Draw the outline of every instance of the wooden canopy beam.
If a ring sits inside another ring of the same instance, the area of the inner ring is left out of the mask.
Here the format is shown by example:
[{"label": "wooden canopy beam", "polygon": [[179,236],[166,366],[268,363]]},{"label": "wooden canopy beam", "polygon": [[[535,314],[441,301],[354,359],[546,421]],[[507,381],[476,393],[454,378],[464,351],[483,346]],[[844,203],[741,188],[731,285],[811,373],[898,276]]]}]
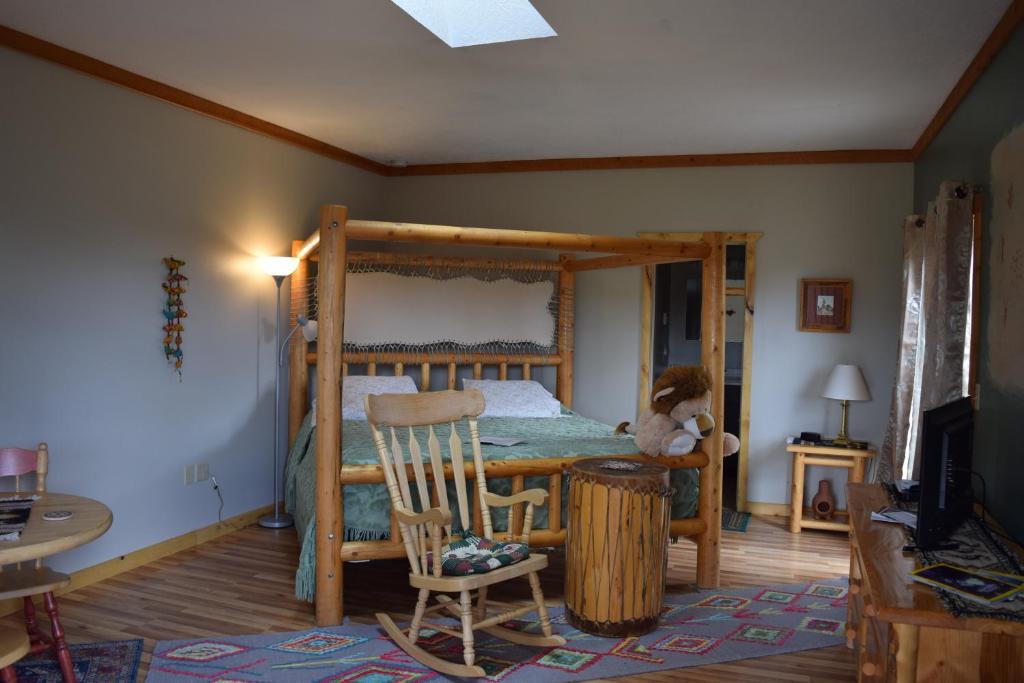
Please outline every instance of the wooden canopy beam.
[{"label": "wooden canopy beam", "polygon": [[644,265],[653,265],[677,262],[685,260],[703,260],[710,252],[710,248],[702,244],[696,244],[693,249],[694,255],[689,259],[684,259],[677,257],[637,255],[633,254],[622,254],[577,260],[566,264],[566,270],[574,272]]},{"label": "wooden canopy beam", "polygon": [[295,255],[299,258],[302,259],[308,258],[312,253],[318,249],[321,239],[320,229],[318,229],[308,237],[303,243],[301,247]]},{"label": "wooden canopy beam", "polygon": [[348,225],[349,239],[409,242],[492,247],[509,247],[607,253],[661,255],[690,258],[693,245],[685,243],[668,243],[664,241],[570,233],[428,225],[375,221],[350,221]]},{"label": "wooden canopy beam", "polygon": [[[677,259],[704,258],[707,252],[704,245],[627,237],[602,236],[589,234],[446,226],[376,221],[353,221],[348,222],[346,233],[349,239],[369,241],[402,242],[491,247],[510,247],[566,251],[668,256]],[[318,231],[306,240],[299,254],[300,258],[307,257],[319,244],[320,236]]]},{"label": "wooden canopy beam", "polygon": [[[681,242],[703,242],[706,233],[702,232],[640,232],[636,235],[643,239],[658,239]],[[762,231],[731,231],[720,233],[725,244],[746,244],[759,239],[764,236]]]},{"label": "wooden canopy beam", "polygon": [[457,257],[389,252],[349,252],[348,263],[389,264],[416,266],[449,267],[459,267],[486,270],[538,271],[561,271],[562,265],[559,261],[543,260]]}]

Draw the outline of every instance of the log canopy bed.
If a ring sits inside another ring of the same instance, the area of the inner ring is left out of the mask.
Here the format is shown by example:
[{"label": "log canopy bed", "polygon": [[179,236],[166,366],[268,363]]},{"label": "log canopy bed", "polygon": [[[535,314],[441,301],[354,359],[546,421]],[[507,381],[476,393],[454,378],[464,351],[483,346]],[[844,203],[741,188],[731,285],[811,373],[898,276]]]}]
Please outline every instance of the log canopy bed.
[{"label": "log canopy bed", "polygon": [[[702,360],[712,377],[712,414],[719,425],[724,424],[725,234],[706,232],[698,242],[675,242],[624,237],[349,220],[345,206],[326,205],[321,208],[318,230],[306,240],[293,243],[292,254],[301,260],[292,280],[291,322],[309,313],[315,283],[318,338],[313,352],[302,335],[294,335],[289,351],[289,438],[293,444],[286,483],[295,499],[294,472],[308,444],[307,472],[314,499],[305,503],[316,520],[295,518],[300,528],[304,523],[313,547],[303,550],[313,565],[317,625],[336,625],[342,623],[343,561],[404,557],[406,553],[394,514],[381,538],[345,539],[345,487],[384,489],[385,475],[372,447],[361,451],[353,432],[343,430],[342,389],[350,365],[365,366],[366,375],[401,375],[418,368],[420,391],[457,388],[457,373],[470,368],[474,379],[496,368],[498,379],[530,378],[537,368],[554,367],[557,397],[572,420],[549,420],[572,433],[561,441],[542,433],[528,438],[538,450],[515,458],[499,447],[484,455],[487,480],[507,480],[512,494],[524,490],[529,478],[542,477],[549,492],[548,511],[563,510],[563,475],[576,457],[610,454],[647,460],[626,437],[612,437],[611,428],[570,413],[573,400],[574,298],[575,272],[691,260],[703,261]],[[487,353],[427,350],[399,351],[345,347],[345,310],[346,272],[359,263],[545,271],[555,281],[555,338],[550,353],[523,353],[516,349]],[[697,543],[697,584],[711,588],[719,584],[719,545],[721,532],[722,430],[703,440],[702,451],[679,457],[654,457],[674,471],[698,479],[694,514],[671,521],[671,535],[689,537]],[[349,251],[349,240],[531,249],[561,252],[557,260],[525,261]],[[562,546],[566,534],[561,513],[538,516],[528,540],[533,547]],[[524,511],[513,509],[499,538],[523,532]],[[310,366],[315,366],[315,407],[309,410]],[[473,527],[481,526],[478,500],[472,509]],[[463,475],[472,481],[475,467],[467,462]],[[448,380],[432,384],[432,368]],[[451,464],[445,464],[446,480],[453,476]],[[604,255],[577,257],[581,251]],[[559,444],[574,443],[576,448],[560,448]]]}]

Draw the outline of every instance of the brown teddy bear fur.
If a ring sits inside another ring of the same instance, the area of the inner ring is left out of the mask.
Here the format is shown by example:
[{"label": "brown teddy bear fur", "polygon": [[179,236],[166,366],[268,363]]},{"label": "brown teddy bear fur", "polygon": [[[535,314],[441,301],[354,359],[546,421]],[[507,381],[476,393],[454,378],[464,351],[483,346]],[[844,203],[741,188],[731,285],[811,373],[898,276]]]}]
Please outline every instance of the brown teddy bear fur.
[{"label": "brown teddy bear fur", "polygon": [[651,402],[651,409],[656,413],[669,414],[676,405],[683,401],[702,396],[711,389],[711,381],[706,368],[702,366],[674,366],[669,368],[655,381],[651,396],[655,396],[660,392],[672,386],[675,390]]}]

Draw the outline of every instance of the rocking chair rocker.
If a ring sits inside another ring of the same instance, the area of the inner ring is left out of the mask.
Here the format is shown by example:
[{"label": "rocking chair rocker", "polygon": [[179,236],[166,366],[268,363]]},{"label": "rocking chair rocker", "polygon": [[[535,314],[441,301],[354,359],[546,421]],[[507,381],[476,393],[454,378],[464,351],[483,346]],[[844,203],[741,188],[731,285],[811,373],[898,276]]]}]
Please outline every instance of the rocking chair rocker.
[{"label": "rocking chair rocker", "polygon": [[[377,612],[378,621],[397,645],[414,659],[441,673],[463,677],[485,677],[485,670],[475,664],[474,630],[518,644],[546,647],[564,645],[565,639],[553,633],[537,573],[548,565],[546,555],[529,555],[529,538],[535,506],[543,505],[549,493],[538,488],[502,497],[487,491],[476,417],[485,410],[483,395],[476,389],[467,390],[367,396],[364,406],[411,569],[410,584],[419,591],[414,616],[408,629],[400,630],[388,614]],[[487,616],[487,589],[491,585],[526,575],[531,587],[534,604]],[[472,534],[461,437],[455,425],[464,420],[468,423],[483,538]],[[416,644],[423,627],[462,638],[465,665],[439,659]],[[516,540],[510,528],[507,542],[495,541],[489,507],[509,507],[526,503],[522,535]],[[434,427],[449,424],[450,467],[457,496],[462,539],[453,536],[452,518],[444,476],[446,466]],[[501,624],[536,609],[543,634],[532,634],[505,628]],[[425,429],[436,504],[432,504],[420,443],[413,428]],[[461,631],[423,620],[426,615],[441,611],[461,619]],[[411,463],[407,466],[396,428],[408,430],[408,446]],[[409,466],[414,476],[421,512],[416,512],[410,486]],[[437,595],[438,605],[427,606],[430,593],[458,593],[458,603],[445,595]],[[381,428],[390,430],[390,451]]]}]

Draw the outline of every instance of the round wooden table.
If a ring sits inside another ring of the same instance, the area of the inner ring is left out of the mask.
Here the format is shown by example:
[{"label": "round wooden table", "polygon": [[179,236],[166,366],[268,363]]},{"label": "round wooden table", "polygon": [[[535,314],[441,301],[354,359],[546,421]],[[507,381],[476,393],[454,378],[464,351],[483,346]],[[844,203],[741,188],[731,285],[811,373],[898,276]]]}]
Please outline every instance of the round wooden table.
[{"label": "round wooden table", "polygon": [[[37,493],[26,491],[0,493],[1,497],[40,495],[32,507],[30,517],[18,541],[0,541],[0,566],[42,558],[83,545],[99,537],[109,529],[112,523],[112,514],[109,508],[99,501],[79,496],[49,492]],[[65,510],[73,512],[73,517],[62,521],[47,521],[42,519],[42,513]]]},{"label": "round wooden table", "polygon": [[[105,504],[85,497],[49,492],[20,491],[16,492],[0,493],[0,497],[29,497],[36,494],[40,498],[33,503],[28,521],[18,541],[0,541],[0,565],[29,562],[75,548],[96,539],[108,530],[112,523],[112,513]],[[46,567],[23,566],[3,574],[4,597],[22,597],[24,601],[25,628],[33,651],[51,650],[59,663],[64,681],[70,683],[76,680],[72,661],[60,621],[53,591],[68,582],[67,577]],[[43,634],[37,625],[32,598],[33,594],[42,594],[44,606],[50,618],[52,638]],[[48,521],[41,518],[45,512],[71,511],[72,517],[59,521]]]}]

